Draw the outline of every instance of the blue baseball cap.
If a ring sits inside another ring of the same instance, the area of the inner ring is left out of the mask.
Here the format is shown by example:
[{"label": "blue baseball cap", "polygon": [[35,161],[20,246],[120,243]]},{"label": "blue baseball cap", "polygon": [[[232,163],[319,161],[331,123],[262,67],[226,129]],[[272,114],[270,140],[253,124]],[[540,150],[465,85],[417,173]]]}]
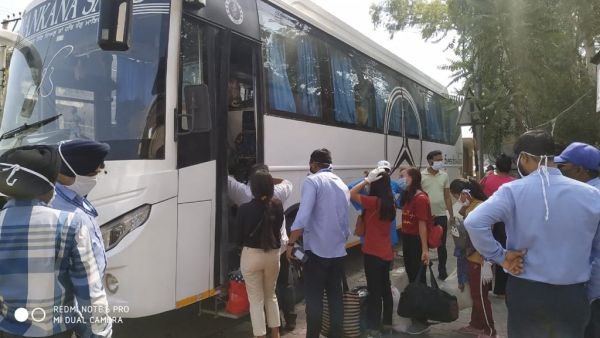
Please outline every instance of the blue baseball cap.
[{"label": "blue baseball cap", "polygon": [[584,143],[578,142],[573,142],[558,156],[554,158],[554,163],[570,163],[577,166],[580,166],[588,170],[600,170],[600,150],[599,150],[593,146]]}]

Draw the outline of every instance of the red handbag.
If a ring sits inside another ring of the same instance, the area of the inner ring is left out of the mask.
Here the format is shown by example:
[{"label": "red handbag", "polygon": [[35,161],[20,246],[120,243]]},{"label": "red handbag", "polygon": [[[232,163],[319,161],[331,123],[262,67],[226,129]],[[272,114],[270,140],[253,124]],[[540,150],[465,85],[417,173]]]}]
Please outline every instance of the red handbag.
[{"label": "red handbag", "polygon": [[429,249],[434,249],[440,247],[442,244],[443,228],[439,225],[432,222],[429,222],[428,226],[427,227],[427,241]]},{"label": "red handbag", "polygon": [[247,293],[245,283],[241,281],[229,280],[229,289],[228,293],[229,297],[227,302],[226,309],[229,313],[236,314],[241,314],[249,312],[249,302]]}]

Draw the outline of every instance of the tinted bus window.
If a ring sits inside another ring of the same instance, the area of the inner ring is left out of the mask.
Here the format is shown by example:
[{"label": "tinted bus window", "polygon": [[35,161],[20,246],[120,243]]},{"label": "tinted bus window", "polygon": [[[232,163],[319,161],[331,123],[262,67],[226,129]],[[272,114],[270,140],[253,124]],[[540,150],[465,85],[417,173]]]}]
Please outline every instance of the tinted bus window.
[{"label": "tinted bus window", "polygon": [[314,34],[311,27],[288,15],[259,1],[259,16],[261,27],[261,38],[264,45],[263,49],[265,78],[267,83],[268,101],[271,110],[289,113],[295,113],[312,117],[322,117],[322,108],[321,59],[324,55],[323,44],[319,37]]}]

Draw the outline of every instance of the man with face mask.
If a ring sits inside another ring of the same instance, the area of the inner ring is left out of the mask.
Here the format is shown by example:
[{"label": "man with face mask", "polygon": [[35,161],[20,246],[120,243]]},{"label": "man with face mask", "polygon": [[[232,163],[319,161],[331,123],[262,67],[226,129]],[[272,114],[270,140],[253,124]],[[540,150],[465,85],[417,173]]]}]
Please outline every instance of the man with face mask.
[{"label": "man with face mask", "polygon": [[[534,130],[521,135],[514,147],[519,173],[524,178],[502,185],[494,194],[467,217],[464,223],[475,249],[486,259],[502,265],[509,274],[506,289],[506,303],[508,311],[508,337],[582,337],[589,317],[590,310],[586,293],[586,282],[600,278],[600,205],[600,191],[586,184],[563,176],[555,166],[553,159],[555,146],[552,138],[546,132]],[[505,222],[507,235],[506,250],[493,237],[491,226],[498,222]]]},{"label": "man with face mask", "polygon": [[450,219],[450,223],[454,225],[454,217],[451,196],[449,186],[449,178],[447,172],[443,171],[444,165],[442,152],[438,150],[434,150],[427,155],[427,159],[429,166],[421,173],[422,177],[422,185],[423,189],[428,195],[430,200],[431,208],[434,218],[434,222],[443,228],[442,242],[441,246],[437,249],[439,262],[438,266],[439,278],[444,281],[448,276],[446,267],[447,255],[446,243],[448,222],[446,212],[448,212]]},{"label": "man with face mask", "polygon": [[96,210],[86,197],[97,183],[98,175],[103,172],[104,160],[110,149],[109,145],[90,140],[78,139],[62,142],[58,146],[58,151],[62,161],[61,168],[57,179],[55,199],[51,203],[51,207],[61,210],[73,212],[81,217],[90,234],[92,241],[92,248],[102,277],[104,277],[107,261],[102,235],[96,219],[98,215]]},{"label": "man with face mask", "polygon": [[600,167],[600,150],[590,145],[579,142],[573,142],[557,157],[554,159],[557,166],[565,176],[583,182],[600,189],[600,179],[599,175]]},{"label": "man with face mask", "polygon": [[347,186],[338,176],[334,174],[331,166],[332,160],[330,151],[324,148],[315,150],[310,156],[309,165],[311,174],[304,181],[302,188],[300,205],[295,220],[292,224],[287,253],[288,259],[292,259],[293,248],[299,237],[303,235],[303,243],[308,259],[304,265],[304,280],[306,292],[306,304],[307,338],[319,338],[321,329],[324,291],[327,292],[330,321],[330,338],[342,338],[343,310],[343,298],[342,281],[344,274],[343,260],[346,255],[345,244],[350,234],[348,224],[348,210],[350,195]]},{"label": "man with face mask", "polygon": [[[599,176],[600,164],[600,150],[588,144],[577,142],[573,142],[554,160],[558,167],[565,176],[583,182],[600,189],[600,180]],[[588,284],[589,296],[591,304],[591,314],[588,326],[587,325],[585,338],[600,337],[600,276],[597,278],[590,280]],[[600,201],[595,202],[600,204]]]},{"label": "man with face mask", "polygon": [[93,254],[89,231],[82,223],[82,219],[75,213],[50,208],[47,203],[52,199],[61,162],[57,149],[53,146],[35,145],[10,149],[0,156],[0,192],[10,197],[0,214],[0,338],[40,337],[70,338],[77,322],[89,334],[84,337],[112,337],[112,323],[107,311],[108,303],[97,264]]}]

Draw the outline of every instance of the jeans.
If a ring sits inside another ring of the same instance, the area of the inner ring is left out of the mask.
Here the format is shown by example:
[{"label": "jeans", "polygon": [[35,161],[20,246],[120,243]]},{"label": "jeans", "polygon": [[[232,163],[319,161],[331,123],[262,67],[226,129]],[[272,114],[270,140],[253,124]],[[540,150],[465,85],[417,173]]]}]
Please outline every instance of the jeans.
[{"label": "jeans", "polygon": [[295,325],[297,315],[295,311],[296,297],[295,293],[294,282],[290,275],[290,265],[285,254],[282,254],[280,260],[280,270],[277,282],[276,291],[279,305],[283,313],[286,325]]},{"label": "jeans", "polygon": [[391,290],[391,285],[389,272],[391,261],[385,261],[374,255],[364,254],[364,269],[366,277],[368,293],[367,304],[367,324],[369,329],[378,330],[382,323],[382,304],[383,306],[383,325],[392,325],[393,300]]},{"label": "jeans", "polygon": [[588,322],[590,309],[584,283],[568,285],[554,285],[527,280],[509,275],[506,290],[506,303],[508,311],[508,338],[546,338],[550,337],[563,338],[578,338],[583,337],[585,327]]},{"label": "jeans", "polygon": [[448,218],[445,216],[437,216],[434,220],[435,224],[440,225],[443,229],[443,233],[442,237],[441,246],[437,248],[438,258],[438,272],[440,276],[447,276],[446,264],[447,260],[447,247],[446,249],[447,230]]},{"label": "jeans", "polygon": [[330,331],[329,338],[341,338],[343,333],[343,292],[342,281],[344,273],[344,257],[328,258],[323,258],[316,255],[309,251],[305,251],[308,256],[308,260],[304,265],[304,275],[307,329],[306,338],[319,338],[321,329],[323,306],[323,299],[324,291],[326,291],[329,309],[330,321]]}]

